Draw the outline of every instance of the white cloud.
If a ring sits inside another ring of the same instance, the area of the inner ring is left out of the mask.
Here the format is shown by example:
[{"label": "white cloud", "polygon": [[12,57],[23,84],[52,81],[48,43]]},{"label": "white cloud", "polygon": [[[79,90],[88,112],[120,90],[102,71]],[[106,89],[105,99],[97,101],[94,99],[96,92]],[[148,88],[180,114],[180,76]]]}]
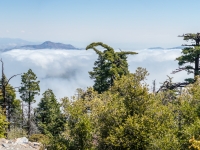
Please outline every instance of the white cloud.
[{"label": "white cloud", "polygon": [[[12,50],[4,53],[0,53],[5,65],[5,71],[7,78],[15,74],[27,72],[30,67],[35,73],[40,81],[41,95],[36,99],[38,100],[41,96],[44,91],[49,88],[53,90],[58,99],[67,96],[72,96],[77,88],[87,88],[88,86],[92,86],[93,82],[89,77],[88,71],[92,70],[94,62],[97,58],[97,55],[91,50],[85,51],[87,50]],[[182,50],[137,50],[139,54],[128,57],[129,67],[129,71],[134,72],[137,67],[142,67],[147,68],[150,74],[148,78],[147,83],[151,86],[152,81],[156,78],[157,85],[157,89],[159,86],[159,82],[163,82],[167,77],[166,75],[174,76],[175,81],[183,81],[186,76],[186,73],[179,73],[175,75],[169,74],[178,67],[178,63],[174,61],[176,57],[180,56]],[[21,77],[19,76],[11,79],[11,84],[16,87],[20,86],[21,81]],[[19,97],[19,94],[16,95]]]},{"label": "white cloud", "polygon": [[181,55],[181,50],[150,50],[146,49],[148,50],[135,51],[139,53],[139,54],[132,56],[131,56],[128,58],[129,66],[130,71],[133,72],[139,66],[146,68],[150,74],[148,77],[147,83],[148,83],[151,88],[152,82],[152,81],[156,79],[157,84],[157,88],[159,88],[160,84],[159,83],[163,82],[167,79],[167,75],[170,75],[168,76],[173,77],[173,81],[176,82],[180,82],[184,81],[184,79],[193,76],[191,75],[188,76],[186,72],[182,72],[175,74],[171,74],[172,72],[173,71],[178,68],[178,62],[174,60]]}]

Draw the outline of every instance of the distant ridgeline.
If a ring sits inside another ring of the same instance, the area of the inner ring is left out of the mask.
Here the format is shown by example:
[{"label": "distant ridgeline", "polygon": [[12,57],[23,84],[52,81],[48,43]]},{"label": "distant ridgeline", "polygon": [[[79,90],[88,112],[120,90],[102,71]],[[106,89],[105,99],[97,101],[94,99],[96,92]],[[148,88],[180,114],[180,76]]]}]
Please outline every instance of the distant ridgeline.
[{"label": "distant ridgeline", "polygon": [[147,49],[152,50],[165,50],[170,49],[168,50],[173,49],[182,49],[186,47],[184,46],[178,46],[176,47],[167,48],[157,47],[151,47]]},{"label": "distant ridgeline", "polygon": [[74,45],[68,44],[56,43],[49,41],[47,41],[41,44],[34,44],[28,45],[26,44],[18,46],[9,47],[0,49],[2,51],[7,51],[15,49],[25,49],[30,50],[45,49],[56,49],[71,50],[80,50],[80,49],[73,46]]},{"label": "distant ridgeline", "polygon": [[74,46],[69,44],[56,43],[49,41],[47,41],[39,45],[27,45],[19,47],[21,49],[79,49],[75,47]]}]

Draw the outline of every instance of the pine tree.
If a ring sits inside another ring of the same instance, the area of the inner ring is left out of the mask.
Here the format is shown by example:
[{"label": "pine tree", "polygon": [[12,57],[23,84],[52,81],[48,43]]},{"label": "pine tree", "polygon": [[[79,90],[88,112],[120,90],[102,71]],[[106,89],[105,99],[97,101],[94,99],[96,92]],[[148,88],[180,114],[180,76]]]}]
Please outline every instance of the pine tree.
[{"label": "pine tree", "polygon": [[[1,99],[1,103],[0,101],[4,114],[10,123],[10,118],[11,116],[10,111],[12,103],[15,97],[15,91],[12,86],[9,85],[9,81],[14,77],[18,75],[19,75],[21,74],[16,74],[12,76],[8,79],[6,77],[4,73],[4,63],[2,59],[0,61],[2,65],[1,72],[2,72],[1,76],[0,85],[1,95],[0,93]],[[10,126],[9,127],[10,129]],[[7,135],[6,136],[7,138]]]},{"label": "pine tree", "polygon": [[[199,59],[200,55],[200,48],[199,44],[200,40],[200,33],[195,34],[191,33],[187,33],[189,34],[183,34],[182,36],[178,36],[185,38],[182,40],[191,41],[195,41],[195,44],[188,45],[186,44],[182,46],[186,46],[182,51],[182,56],[181,56],[175,59],[178,61],[179,67],[179,68],[172,72],[175,73],[185,70],[189,75],[190,73],[194,74],[194,77],[198,75],[200,75]],[[188,82],[188,83],[192,83],[194,82],[194,78],[189,78],[184,80]]]},{"label": "pine tree", "polygon": [[60,132],[64,130],[64,118],[61,112],[60,108],[60,104],[58,103],[56,98],[52,90],[50,88],[43,93],[43,96],[36,109],[36,119],[40,132],[47,135],[54,136],[59,135]]},{"label": "pine tree", "polygon": [[31,104],[35,102],[35,100],[34,99],[37,94],[38,96],[40,91],[39,82],[41,81],[37,81],[37,77],[31,69],[29,69],[27,73],[25,73],[20,77],[22,78],[21,81],[21,86],[19,90],[19,91],[21,95],[21,99],[27,103],[28,103],[28,135],[30,135],[31,123]]},{"label": "pine tree", "polygon": [[[98,54],[98,58],[96,62],[94,63],[95,67],[93,67],[93,71],[89,72],[91,80],[92,79],[94,79],[94,87],[93,85],[94,90],[98,91],[98,93],[101,93],[109,89],[109,87],[113,86],[114,82],[114,80],[119,79],[122,75],[126,75],[130,72],[128,70],[127,55],[131,55],[136,54],[138,53],[127,51],[129,52],[123,51],[119,52],[115,52],[114,49],[107,45],[100,42],[96,42],[98,43],[92,43],[86,47],[86,50],[91,49],[92,49]],[[101,46],[102,47],[106,49],[102,52],[100,50],[96,49],[97,46]]]},{"label": "pine tree", "polygon": [[3,78],[2,80],[7,83],[6,86],[5,87],[5,91],[3,95],[3,89],[0,89],[0,102],[3,107],[4,102],[4,98],[6,98],[6,111],[7,109],[6,113],[7,111],[6,116],[9,123],[10,121],[10,124],[8,126],[8,130],[10,131],[11,121],[13,118],[13,112],[14,112],[16,108],[15,103],[16,105],[15,101],[16,95],[15,90],[11,85],[6,82],[9,82],[8,81],[5,75],[3,75],[4,80]]}]

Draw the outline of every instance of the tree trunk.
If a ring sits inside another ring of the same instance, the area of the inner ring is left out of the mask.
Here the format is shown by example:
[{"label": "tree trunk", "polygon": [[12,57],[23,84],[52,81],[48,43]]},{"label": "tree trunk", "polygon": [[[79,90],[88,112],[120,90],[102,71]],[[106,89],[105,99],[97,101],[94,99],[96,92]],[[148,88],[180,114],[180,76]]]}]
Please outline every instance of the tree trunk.
[{"label": "tree trunk", "polygon": [[29,96],[28,109],[28,136],[30,136],[31,123],[30,118],[31,106],[30,93],[29,91]]},{"label": "tree trunk", "polygon": [[[7,107],[6,92],[5,81],[3,69],[3,62],[2,64],[2,81],[1,85],[2,83],[2,88],[3,100],[3,104],[2,109],[3,107],[3,112],[7,119],[8,119],[6,107]],[[7,127],[6,132],[4,135],[6,138],[7,140],[8,136],[8,129]]]},{"label": "tree trunk", "polygon": [[24,114],[23,109],[24,111],[23,102],[22,100],[22,137],[23,135],[24,123]]},{"label": "tree trunk", "polygon": [[155,95],[156,91],[156,80],[153,80],[153,92]]},{"label": "tree trunk", "polygon": [[199,74],[199,55],[198,53],[195,59],[195,65],[194,76],[200,75]]},{"label": "tree trunk", "polygon": [[7,104],[6,99],[6,94],[5,83],[3,75],[2,76],[2,87],[3,101],[3,111],[5,116],[7,117],[6,110],[6,104],[7,106],[6,102]]},{"label": "tree trunk", "polygon": [[8,98],[8,102],[7,107],[8,105],[7,114],[8,112],[7,116],[8,115],[7,119],[8,117],[8,123],[9,121],[8,127],[8,131],[10,131],[11,121],[10,123],[11,119],[11,101],[9,97]]}]

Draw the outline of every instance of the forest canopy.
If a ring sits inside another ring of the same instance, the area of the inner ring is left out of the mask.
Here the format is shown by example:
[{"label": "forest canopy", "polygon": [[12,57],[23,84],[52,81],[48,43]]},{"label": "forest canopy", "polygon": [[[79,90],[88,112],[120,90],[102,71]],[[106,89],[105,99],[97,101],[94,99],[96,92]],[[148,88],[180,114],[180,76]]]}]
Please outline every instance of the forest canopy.
[{"label": "forest canopy", "polygon": [[[16,99],[15,88],[11,86],[2,72],[0,96],[1,107],[0,116],[0,137],[4,137],[9,139],[18,137],[27,136],[29,140],[42,143],[44,149],[53,150],[61,150],[66,149],[73,150],[77,149],[86,150],[95,150],[154,149],[162,149],[166,150],[177,149],[200,149],[200,91],[200,85],[199,70],[186,65],[184,69],[179,67],[178,73],[181,69],[194,74],[194,77],[190,83],[188,80],[182,84],[173,83],[172,78],[167,79],[158,91],[151,91],[145,81],[149,74],[145,68],[138,67],[132,74],[128,69],[128,64],[127,59],[128,55],[140,55],[131,51],[124,51],[116,52],[112,47],[100,42],[92,43],[86,47],[86,50],[93,49],[99,57],[94,63],[93,70],[89,72],[89,76],[94,82],[93,87],[89,87],[85,90],[79,87],[73,97],[64,97],[59,100],[51,89],[47,89],[42,96],[36,108],[30,105],[35,102],[35,97],[40,94],[39,81],[36,74],[30,69],[21,75],[21,85],[19,89],[21,96],[21,100]],[[183,48],[181,56],[176,59],[180,67],[187,63],[195,63],[198,56],[199,58],[199,46]],[[187,34],[183,40],[189,40],[189,38],[198,39],[198,34]],[[101,46],[104,50],[98,50],[97,46]]]}]

